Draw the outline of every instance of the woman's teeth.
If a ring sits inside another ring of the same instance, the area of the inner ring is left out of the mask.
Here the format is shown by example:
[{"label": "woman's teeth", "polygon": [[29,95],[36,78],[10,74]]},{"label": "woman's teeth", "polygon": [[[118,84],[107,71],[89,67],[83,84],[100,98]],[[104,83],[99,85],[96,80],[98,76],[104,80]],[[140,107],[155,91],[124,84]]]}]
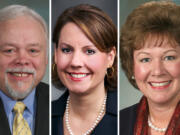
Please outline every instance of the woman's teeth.
[{"label": "woman's teeth", "polygon": [[87,76],[87,74],[70,74],[72,77],[77,78],[82,78]]},{"label": "woman's teeth", "polygon": [[155,83],[154,82],[152,83],[151,81],[151,85],[155,87],[165,86],[171,83],[169,82],[171,81],[166,81],[168,82]]}]

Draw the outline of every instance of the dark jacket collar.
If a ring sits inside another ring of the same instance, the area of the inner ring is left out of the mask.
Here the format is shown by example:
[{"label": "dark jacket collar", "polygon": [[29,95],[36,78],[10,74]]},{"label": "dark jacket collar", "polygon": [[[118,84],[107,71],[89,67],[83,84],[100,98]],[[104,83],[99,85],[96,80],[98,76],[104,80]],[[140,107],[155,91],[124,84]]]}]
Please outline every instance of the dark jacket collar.
[{"label": "dark jacket collar", "polygon": [[[65,111],[66,103],[69,93],[67,90],[58,100],[54,101],[53,100],[52,107],[52,115],[54,116],[58,116],[58,115],[63,117]],[[107,96],[106,111],[107,114],[116,115],[117,117],[117,91],[115,90],[113,91],[108,91]]]}]

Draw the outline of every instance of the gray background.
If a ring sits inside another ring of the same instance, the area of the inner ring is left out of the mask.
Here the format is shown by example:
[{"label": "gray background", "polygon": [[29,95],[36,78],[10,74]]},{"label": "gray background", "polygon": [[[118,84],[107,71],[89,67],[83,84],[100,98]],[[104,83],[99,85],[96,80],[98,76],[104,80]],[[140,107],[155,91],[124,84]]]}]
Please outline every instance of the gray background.
[{"label": "gray background", "polygon": [[[128,81],[124,73],[120,67],[120,96],[120,109],[122,109],[129,106],[134,104],[138,102],[139,102],[140,99],[142,95],[141,92],[134,88]],[[124,24],[126,17],[131,13],[133,9],[137,7],[141,4],[152,0],[120,0],[120,27]],[[180,4],[180,0],[171,0],[178,4]],[[159,0],[155,0],[157,1]]]},{"label": "gray background", "polygon": [[[117,26],[117,0],[52,0],[52,24],[51,29],[52,27],[52,31],[53,33],[53,29],[57,19],[60,14],[66,9],[73,6],[80,4],[90,4],[98,7],[108,14],[113,20],[115,25],[116,24]],[[52,85],[52,100],[54,100],[58,98],[59,98],[59,97],[62,93],[63,92],[57,89]],[[52,53],[54,48],[52,46]]]},{"label": "gray background", "polygon": [[[0,0],[0,8],[4,8],[6,6],[14,4],[26,5],[27,6],[34,10],[42,16],[45,20],[47,24],[48,27],[49,25],[49,0]],[[42,81],[49,84],[49,63],[47,66],[45,75]]]}]

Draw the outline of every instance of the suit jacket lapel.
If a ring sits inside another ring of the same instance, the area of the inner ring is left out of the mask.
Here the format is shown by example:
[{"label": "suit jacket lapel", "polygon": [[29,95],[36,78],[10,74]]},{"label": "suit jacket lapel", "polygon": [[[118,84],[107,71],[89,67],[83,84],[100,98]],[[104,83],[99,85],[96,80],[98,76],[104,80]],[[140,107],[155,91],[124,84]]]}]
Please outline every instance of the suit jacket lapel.
[{"label": "suit jacket lapel", "polygon": [[0,134],[5,135],[11,135],[11,133],[8,121],[4,108],[3,104],[0,98]]},{"label": "suit jacket lapel", "polygon": [[49,92],[48,88],[41,84],[41,83],[37,86],[36,91],[36,97],[37,103],[36,112],[35,129],[35,135],[49,135]]}]

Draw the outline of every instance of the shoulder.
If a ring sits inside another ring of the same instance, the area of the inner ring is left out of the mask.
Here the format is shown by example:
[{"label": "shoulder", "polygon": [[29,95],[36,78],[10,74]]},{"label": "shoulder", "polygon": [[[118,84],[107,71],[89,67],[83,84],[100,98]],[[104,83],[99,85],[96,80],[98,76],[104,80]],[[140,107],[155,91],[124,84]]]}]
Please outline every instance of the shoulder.
[{"label": "shoulder", "polygon": [[41,82],[37,85],[36,89],[37,88],[38,89],[42,89],[46,91],[50,90],[49,89],[49,85],[45,83]]},{"label": "shoulder", "polygon": [[126,115],[135,114],[137,109],[138,104],[134,104],[136,105],[133,105],[124,109],[120,111],[120,115]]},{"label": "shoulder", "polygon": [[134,104],[136,105],[133,105],[120,111],[120,134],[123,135],[129,135],[133,134],[134,127],[136,120],[136,113],[138,105],[139,104]]},{"label": "shoulder", "polygon": [[62,133],[63,131],[63,117],[65,110],[66,106],[66,102],[69,94],[67,90],[59,99],[52,102],[52,126],[53,127],[52,130],[52,134],[64,134]]},{"label": "shoulder", "polygon": [[59,99],[52,102],[52,116],[63,115],[65,110],[66,104],[67,99],[69,94],[67,90]]},{"label": "shoulder", "polygon": [[38,91],[36,92],[43,94],[41,93],[48,95],[49,97],[49,85],[45,83],[41,82],[37,85],[36,89]]},{"label": "shoulder", "polygon": [[36,90],[36,96],[40,98],[41,99],[48,99],[49,101],[49,85],[42,82],[41,82],[37,85]]},{"label": "shoulder", "polygon": [[113,115],[117,116],[117,91],[115,90],[111,91],[108,91],[107,95],[107,99],[106,108],[107,113],[109,113]]}]

